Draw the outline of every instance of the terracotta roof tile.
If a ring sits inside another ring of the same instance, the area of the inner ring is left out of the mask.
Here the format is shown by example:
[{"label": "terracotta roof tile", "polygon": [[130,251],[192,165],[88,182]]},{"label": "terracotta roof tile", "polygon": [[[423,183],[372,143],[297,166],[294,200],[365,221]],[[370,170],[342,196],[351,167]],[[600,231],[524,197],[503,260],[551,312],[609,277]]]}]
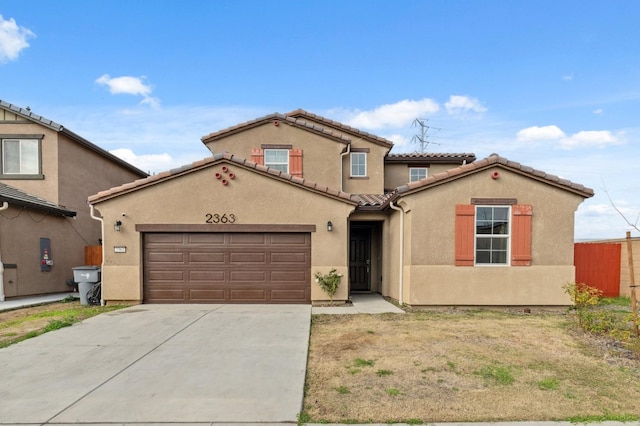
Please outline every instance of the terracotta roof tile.
[{"label": "terracotta roof tile", "polygon": [[381,137],[358,129],[347,125],[309,112],[303,109],[297,109],[285,114],[288,117],[295,118],[304,117],[327,124],[329,126],[337,128],[345,132],[365,138],[377,144],[386,146],[390,148],[394,144],[389,140]]},{"label": "terracotta roof tile", "polygon": [[28,193],[6,184],[0,182],[0,202],[7,202],[11,205],[19,206],[46,212],[50,214],[69,217],[75,217],[76,213],[50,201]]},{"label": "terracotta roof tile", "polygon": [[410,192],[416,191],[439,185],[458,178],[496,165],[500,165],[515,172],[526,175],[540,181],[559,187],[568,191],[576,193],[584,197],[590,197],[594,195],[593,189],[584,186],[532,168],[499,156],[498,154],[491,154],[489,157],[439,173],[433,175],[419,181],[410,183],[396,188],[398,195],[404,195]]},{"label": "terracotta roof tile", "polygon": [[475,154],[471,153],[425,153],[413,152],[411,153],[397,153],[389,154],[385,159],[385,163],[445,163],[470,163],[476,160]]}]

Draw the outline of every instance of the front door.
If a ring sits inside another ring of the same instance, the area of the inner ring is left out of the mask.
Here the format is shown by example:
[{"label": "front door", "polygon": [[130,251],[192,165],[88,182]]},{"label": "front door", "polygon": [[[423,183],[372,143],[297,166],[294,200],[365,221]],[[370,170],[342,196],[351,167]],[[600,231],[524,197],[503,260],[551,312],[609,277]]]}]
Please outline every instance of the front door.
[{"label": "front door", "polygon": [[350,291],[370,291],[371,285],[370,275],[371,267],[371,227],[352,227],[350,234],[349,270],[350,286]]}]

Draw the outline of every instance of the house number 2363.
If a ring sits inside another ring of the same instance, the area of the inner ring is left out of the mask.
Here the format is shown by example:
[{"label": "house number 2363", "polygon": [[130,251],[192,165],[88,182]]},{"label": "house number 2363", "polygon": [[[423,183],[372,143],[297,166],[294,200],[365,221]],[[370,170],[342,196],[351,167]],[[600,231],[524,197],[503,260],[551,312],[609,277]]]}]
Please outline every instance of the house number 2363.
[{"label": "house number 2363", "polygon": [[205,223],[216,224],[220,223],[224,224],[229,223],[235,223],[237,217],[233,214],[212,214],[208,213],[204,216],[206,217]]}]

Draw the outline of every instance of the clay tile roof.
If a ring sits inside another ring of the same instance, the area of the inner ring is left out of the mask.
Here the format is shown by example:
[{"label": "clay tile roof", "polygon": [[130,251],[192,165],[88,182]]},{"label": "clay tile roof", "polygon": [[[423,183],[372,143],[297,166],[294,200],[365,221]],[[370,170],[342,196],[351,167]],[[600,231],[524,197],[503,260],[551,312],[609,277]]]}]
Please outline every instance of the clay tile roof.
[{"label": "clay tile roof", "polygon": [[57,216],[76,217],[76,212],[67,209],[47,200],[25,192],[0,182],[0,202],[8,202],[9,204],[46,212]]},{"label": "clay tile roof", "polygon": [[303,120],[294,117],[290,117],[279,113],[274,113],[269,115],[238,124],[228,128],[206,135],[201,138],[202,142],[206,144],[230,135],[270,122],[282,121],[294,126],[311,131],[345,144],[351,142],[350,138],[340,133],[332,131],[331,129],[326,129],[314,123],[309,123]]},{"label": "clay tile roof", "polygon": [[271,178],[289,182],[290,184],[298,186],[354,204],[358,204],[357,196],[339,191],[337,191],[310,181],[284,173],[276,169],[261,165],[255,163],[240,157],[225,152],[219,153],[207,158],[142,179],[103,191],[89,197],[89,203],[94,203],[104,201],[128,193],[205,168],[210,167],[223,161],[234,163],[246,169],[253,170],[257,173],[262,174]]},{"label": "clay tile roof", "polygon": [[412,153],[399,153],[389,154],[385,159],[385,163],[405,163],[409,164],[416,163],[470,163],[476,160],[475,154],[471,153],[424,153],[414,152]]},{"label": "clay tile roof", "polygon": [[297,109],[285,114],[288,117],[292,117],[296,118],[305,117],[312,120],[324,123],[329,126],[339,129],[354,136],[365,138],[371,142],[391,148],[394,144],[389,140],[381,137],[358,129],[347,125],[309,112],[303,109]]},{"label": "clay tile roof", "polygon": [[360,207],[379,207],[384,205],[391,199],[394,194],[393,191],[385,194],[359,194],[355,195],[358,201]]},{"label": "clay tile roof", "polygon": [[594,195],[593,189],[584,186],[532,168],[507,159],[496,154],[491,154],[490,156],[483,159],[448,170],[444,172],[435,174],[419,181],[410,183],[396,188],[398,195],[404,195],[416,191],[439,185],[493,166],[498,165],[515,172],[532,178],[541,182],[546,183],[577,194],[586,198]]}]

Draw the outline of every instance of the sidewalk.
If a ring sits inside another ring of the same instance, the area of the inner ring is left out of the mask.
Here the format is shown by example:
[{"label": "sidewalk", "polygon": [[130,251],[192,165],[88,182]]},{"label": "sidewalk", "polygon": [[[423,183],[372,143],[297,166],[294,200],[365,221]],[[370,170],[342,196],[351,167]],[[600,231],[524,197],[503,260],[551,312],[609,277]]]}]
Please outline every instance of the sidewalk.
[{"label": "sidewalk", "polygon": [[0,311],[12,310],[25,307],[34,306],[50,303],[61,301],[70,296],[79,298],[79,293],[75,292],[67,292],[63,293],[59,293],[37,296],[24,297],[7,300],[0,302]]},{"label": "sidewalk", "polygon": [[393,313],[405,314],[403,310],[388,302],[379,294],[375,293],[364,293],[362,294],[353,294],[349,297],[353,306],[320,306],[312,307],[312,314],[370,314]]}]

